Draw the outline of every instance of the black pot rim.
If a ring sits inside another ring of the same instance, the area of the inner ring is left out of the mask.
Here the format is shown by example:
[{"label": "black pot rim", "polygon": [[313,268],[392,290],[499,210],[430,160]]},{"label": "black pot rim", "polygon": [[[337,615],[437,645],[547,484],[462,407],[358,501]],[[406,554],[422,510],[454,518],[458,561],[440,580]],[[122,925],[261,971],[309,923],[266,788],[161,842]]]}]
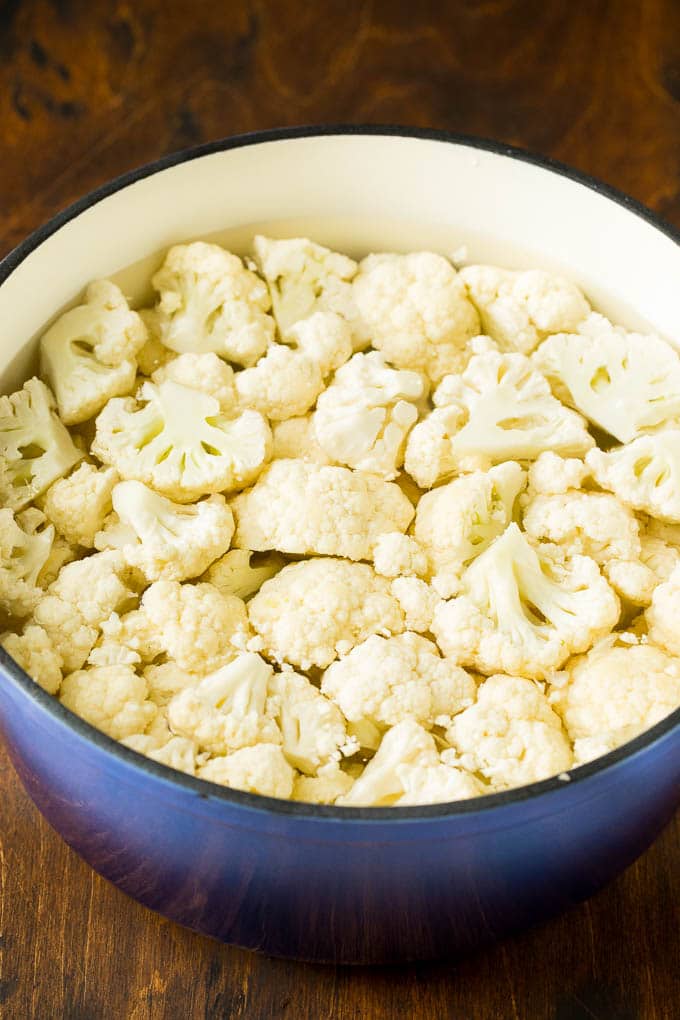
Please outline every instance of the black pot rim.
[{"label": "black pot rim", "polygon": [[[129,767],[186,790],[205,800],[221,801],[260,813],[336,822],[353,821],[376,823],[431,821],[486,812],[541,797],[616,768],[654,744],[680,725],[680,708],[626,744],[586,764],[569,769],[564,775],[568,780],[555,777],[509,790],[458,802],[407,807],[363,808],[336,807],[283,800],[234,790],[172,769],[123,746],[70,711],[33,681],[0,646],[0,668],[28,698],[63,725]],[[171,153],[115,178],[81,198],[49,219],[0,261],[0,287],[32,252],[63,226],[104,199],[134,183],[163,170],[211,154],[252,145],[283,140],[343,135],[399,137],[459,145],[516,159],[567,178],[624,207],[630,213],[642,219],[680,246],[680,232],[636,199],[594,177],[555,160],[515,146],[482,137],[396,125],[331,124],[270,129],[233,136]]]}]

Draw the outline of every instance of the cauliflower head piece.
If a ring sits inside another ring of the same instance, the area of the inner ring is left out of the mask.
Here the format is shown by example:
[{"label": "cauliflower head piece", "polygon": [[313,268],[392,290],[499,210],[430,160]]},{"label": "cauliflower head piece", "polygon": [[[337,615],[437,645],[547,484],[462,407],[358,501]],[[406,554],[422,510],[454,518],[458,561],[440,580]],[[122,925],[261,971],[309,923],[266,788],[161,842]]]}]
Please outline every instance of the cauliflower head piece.
[{"label": "cauliflower head piece", "polygon": [[93,464],[85,462],[67,477],[58,480],[46,491],[44,507],[46,516],[67,542],[90,549],[94,547],[95,535],[104,525],[105,518],[112,510],[112,491],[118,480],[117,472],[111,468],[100,470]]},{"label": "cauliflower head piece", "polygon": [[290,799],[293,792],[295,772],[286,759],[280,747],[276,744],[263,742],[253,746],[245,747],[226,755],[211,758],[199,768],[198,774],[201,778],[221,785],[251,793],[282,799]]},{"label": "cauliflower head piece", "polygon": [[147,686],[145,680],[135,672],[131,666],[92,667],[69,674],[62,682],[60,700],[67,708],[114,739],[118,740],[143,732],[156,716],[157,708],[147,697]]},{"label": "cauliflower head piece", "polygon": [[374,548],[374,568],[379,575],[393,578],[402,577],[425,576],[428,572],[428,561],[427,554],[414,538],[399,532],[387,532],[379,537]]},{"label": "cauliflower head piece", "polygon": [[319,311],[304,319],[298,321],[291,327],[283,338],[284,342],[291,345],[311,359],[318,367],[324,377],[340,368],[353,354],[352,333],[346,319],[334,312],[323,312]]},{"label": "cauliflower head piece", "polygon": [[54,538],[54,527],[46,522],[44,514],[34,508],[30,508],[15,516],[11,509],[0,509],[0,610],[11,616],[23,618],[33,611],[43,594],[39,584],[40,575],[50,555]]},{"label": "cauliflower head piece", "polygon": [[241,408],[254,409],[274,421],[303,415],[313,406],[324,385],[323,377],[317,362],[302,352],[281,344],[273,344],[255,366],[236,373],[235,384]]},{"label": "cauliflower head piece", "polygon": [[217,400],[222,410],[228,413],[236,406],[237,398],[234,380],[234,372],[232,367],[212,352],[200,353],[189,352],[175,357],[157,368],[152,375],[152,381],[158,385],[166,380],[170,380],[183,386],[206,393]]},{"label": "cauliflower head piece", "polygon": [[225,595],[236,596],[246,601],[259,591],[263,583],[276,575],[286,564],[285,558],[276,552],[264,553],[255,553],[246,549],[232,549],[213,563],[206,572],[203,579],[216,587]]},{"label": "cauliflower head piece", "polygon": [[601,566],[612,560],[637,560],[641,553],[638,522],[633,513],[612,494],[572,490],[565,493],[549,495],[539,494],[533,497],[524,508],[523,519],[524,530],[532,539],[558,544],[570,555],[583,555],[591,557]]},{"label": "cauliflower head piece", "polygon": [[282,749],[289,763],[305,774],[314,775],[326,766],[340,760],[341,756],[354,754],[358,749],[358,743],[348,737],[346,722],[337,706],[311,683],[307,678],[290,670],[272,675],[269,685],[270,696],[268,706],[279,726],[282,738]]},{"label": "cauliflower head piece", "polygon": [[0,636],[0,643],[5,650],[31,678],[50,694],[54,695],[58,693],[62,680],[63,659],[54,646],[47,632],[41,627],[34,624],[27,624],[21,635],[9,632]]},{"label": "cauliflower head piece", "polygon": [[290,418],[283,421],[272,423],[272,433],[273,441],[272,460],[284,459],[302,460],[325,466],[332,465],[332,460],[318,444],[311,415]]},{"label": "cauliflower head piece", "polygon": [[593,449],[586,455],[586,464],[592,475],[601,487],[614,493],[622,504],[668,522],[680,522],[680,429],[668,429],[652,435],[642,436],[627,445],[614,448],[606,452],[599,449]]}]

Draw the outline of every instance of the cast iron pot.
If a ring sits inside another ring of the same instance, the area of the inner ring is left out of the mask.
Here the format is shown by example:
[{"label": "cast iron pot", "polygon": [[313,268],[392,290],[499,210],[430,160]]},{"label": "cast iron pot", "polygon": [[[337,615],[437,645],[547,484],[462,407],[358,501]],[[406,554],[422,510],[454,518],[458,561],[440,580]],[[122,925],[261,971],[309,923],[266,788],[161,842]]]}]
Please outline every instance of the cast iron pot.
[{"label": "cast iron pot", "polygon": [[[602,887],[647,848],[670,818],[680,799],[680,709],[627,745],[562,777],[461,804],[385,809],[344,809],[291,803],[228,790],[170,770],[126,749],[80,720],[37,687],[3,651],[0,655],[0,728],[14,766],[28,793],[53,827],[93,868],[141,903],[188,927],[230,943],[277,955],[321,961],[371,963],[452,956],[561,911]],[[35,340],[48,321],[94,278],[113,275],[138,300],[164,246],[192,237],[213,237],[244,251],[255,229],[303,234],[358,255],[370,250],[429,247],[450,253],[466,245],[468,260],[559,268],[584,287],[595,305],[630,326],[651,325],[670,339],[680,338],[680,248],[675,233],[630,199],[566,168],[502,145],[421,130],[352,127],[284,130],[226,140],[162,159],[107,185],[48,222],[0,264],[1,361],[3,392],[21,383],[35,365]]]}]

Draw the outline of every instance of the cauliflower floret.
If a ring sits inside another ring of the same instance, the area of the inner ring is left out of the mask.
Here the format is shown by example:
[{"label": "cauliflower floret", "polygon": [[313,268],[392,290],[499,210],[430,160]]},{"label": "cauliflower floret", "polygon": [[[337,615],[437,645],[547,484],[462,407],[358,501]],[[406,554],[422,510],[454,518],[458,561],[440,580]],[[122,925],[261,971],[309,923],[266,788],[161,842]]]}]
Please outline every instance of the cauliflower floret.
[{"label": "cauliflower floret", "polygon": [[63,567],[57,578],[49,587],[48,594],[56,597],[75,608],[88,626],[97,628],[114,612],[120,612],[135,597],[128,585],[128,573],[124,559],[118,551],[109,550],[72,562]]},{"label": "cauliflower floret", "polygon": [[112,506],[111,494],[118,479],[117,473],[111,468],[99,470],[91,463],[82,463],[72,474],[55,482],[46,493],[44,506],[46,515],[67,542],[89,548],[93,548],[95,535],[103,526],[105,517],[111,512]]},{"label": "cauliflower floret", "polygon": [[353,781],[352,777],[341,769],[337,762],[332,762],[319,769],[317,776],[300,775],[295,779],[292,796],[293,800],[304,802],[331,805],[340,797],[348,794],[352,787]]},{"label": "cauliflower floret", "polygon": [[670,429],[653,435],[643,436],[625,446],[617,447],[607,452],[595,448],[586,455],[586,463],[596,481],[600,486],[613,492],[623,504],[669,522],[680,522],[680,429]]},{"label": "cauliflower floret", "polygon": [[273,446],[272,459],[296,459],[314,463],[324,466],[332,465],[333,461],[320,446],[317,440],[311,416],[300,416],[272,423]]},{"label": "cauliflower floret", "polygon": [[363,323],[362,338],[382,352],[387,360],[399,368],[423,371],[436,383],[448,373],[461,370],[465,360],[464,348],[467,340],[479,332],[479,317],[468,297],[464,283],[448,260],[434,253],[419,252],[405,255],[391,254],[372,254],[363,260],[353,284],[354,297]]},{"label": "cauliflower floret", "polygon": [[279,746],[271,743],[261,743],[251,747],[246,747],[224,756],[212,758],[197,771],[201,778],[221,785],[255,794],[289,800],[293,791],[295,773],[286,760]]},{"label": "cauliflower floret", "polygon": [[113,505],[119,523],[97,534],[95,541],[97,548],[120,548],[129,566],[140,569],[148,581],[163,579],[178,581],[199,576],[220,556],[229,548],[234,529],[233,514],[222,495],[214,495],[190,506],[174,503],[137,481],[127,481],[116,484],[112,494]]},{"label": "cauliflower floret", "polygon": [[353,648],[346,656],[330,665],[323,675],[321,691],[335,702],[348,720],[355,722],[366,719],[384,729],[408,719],[414,720],[427,729],[435,725],[448,725],[454,715],[474,702],[476,687],[472,677],[451,660],[443,659],[434,643],[411,631],[386,639],[374,634]]},{"label": "cauliflower floret", "polygon": [[297,460],[277,460],[269,466],[252,489],[236,497],[232,502],[237,526],[234,546],[258,551],[276,550],[292,554],[336,555],[354,560],[370,559],[378,537],[386,532],[405,531],[414,516],[413,507],[397,486],[370,475],[340,467],[326,467]]},{"label": "cauliflower floret", "polygon": [[428,557],[432,571],[432,585],[442,598],[457,593],[463,569],[476,557],[481,554],[512,520],[516,499],[526,483],[526,475],[518,463],[510,461],[492,468],[487,472],[478,472],[462,476],[422,496],[417,507],[414,529],[414,536]]},{"label": "cauliflower floret", "polygon": [[460,270],[460,274],[479,313],[484,331],[497,342],[503,351],[518,351],[528,355],[548,334],[573,331],[589,314],[590,306],[579,289],[568,280],[541,270],[513,271],[486,265],[471,265]]},{"label": "cauliflower floret", "polygon": [[462,763],[472,771],[481,773],[497,789],[505,789],[539,781],[569,769],[573,762],[571,749],[558,717],[552,709],[547,697],[532,681],[521,677],[498,674],[489,677],[479,686],[476,703],[455,717],[447,733],[447,738],[460,754]]},{"label": "cauliflower floret", "polygon": [[526,533],[533,539],[559,544],[571,556],[578,554],[588,556],[602,566],[612,560],[637,560],[641,551],[638,522],[632,512],[614,496],[607,494],[572,490],[562,494],[546,495],[540,494],[535,496],[524,509],[523,526]]},{"label": "cauliflower floret", "polygon": [[528,489],[533,493],[549,495],[565,493],[571,489],[579,489],[582,485],[588,471],[583,461],[576,458],[563,458],[551,451],[545,451],[529,466],[528,475]]},{"label": "cauliflower floret", "polygon": [[154,383],[159,384],[166,380],[171,380],[183,386],[205,392],[217,400],[222,410],[229,412],[235,407],[237,400],[233,368],[212,352],[204,353],[185,353],[162,365],[153,372],[152,379]]},{"label": "cauliflower floret", "polygon": [[552,396],[548,382],[536,371],[527,357],[519,353],[503,354],[485,348],[472,356],[463,374],[447,376],[434,393],[435,412],[414,428],[407,443],[405,467],[421,487],[428,488],[441,477],[456,471],[488,467],[492,464],[512,459],[533,461],[547,448],[565,454],[583,454],[595,444],[581,416],[565,407]]},{"label": "cauliflower floret", "polygon": [[648,430],[672,419],[676,424],[680,416],[680,359],[671,346],[656,336],[631,333],[614,326],[602,315],[592,314],[579,328],[578,333],[565,333],[553,336],[544,342],[534,355],[535,363],[547,377],[566,392],[569,402],[590,420],[625,444]]},{"label": "cauliflower floret", "polygon": [[[124,649],[126,654],[121,657],[126,661],[128,655],[136,656],[144,663],[151,663],[164,653],[164,649],[154,628],[146,613],[139,608],[126,613],[122,616],[114,612],[101,625],[101,637],[96,648],[91,653],[89,661],[96,665],[103,664],[98,659],[102,656],[105,661],[110,649]],[[132,662],[137,663],[133,657]]]},{"label": "cauliflower floret", "polygon": [[[246,607],[242,600],[234,596],[226,596],[209,583],[187,584],[163,580],[152,584],[143,595],[141,605],[147,633],[151,633],[153,643],[182,669],[192,673],[209,673],[237,657],[239,646],[248,639],[249,631]],[[142,648],[146,637],[143,623],[141,642]]]},{"label": "cauliflower floret", "polygon": [[374,568],[377,573],[385,577],[394,578],[401,576],[425,576],[428,572],[428,560],[427,555],[416,540],[399,532],[386,532],[378,538],[373,551]]},{"label": "cauliflower floret", "polygon": [[198,682],[198,678],[182,669],[173,660],[161,663],[144,666],[142,673],[148,685],[149,698],[160,707],[164,708],[176,694]]},{"label": "cauliflower floret", "polygon": [[157,707],[147,699],[147,686],[145,680],[136,674],[132,667],[119,665],[106,667],[92,667],[72,673],[65,677],[61,685],[60,701],[69,709],[89,723],[117,740],[140,733],[151,723],[157,712]]},{"label": "cauliflower floret", "polygon": [[261,587],[263,583],[276,575],[286,564],[286,560],[277,553],[255,553],[246,549],[232,549],[210,566],[202,579],[211,583],[225,595],[234,595],[246,600],[253,596]]},{"label": "cauliflower floret", "polygon": [[122,478],[137,480],[180,502],[191,501],[205,494],[242,488],[253,483],[270,454],[271,434],[265,419],[255,411],[247,410],[235,417],[226,416],[213,396],[167,380],[158,384],[144,383],[136,398],[117,398],[110,401],[97,419],[92,453],[105,463],[114,466]]},{"label": "cauliflower floret", "polygon": [[312,419],[315,435],[319,444],[332,460],[360,470],[378,474],[387,480],[395,478],[403,461],[406,436],[418,418],[418,410],[414,403],[426,397],[428,386],[420,372],[398,371],[388,366],[379,350],[366,354],[356,354],[336,372],[332,383],[319,397]]},{"label": "cauliflower floret", "polygon": [[110,398],[128,393],[134,386],[137,367],[136,356],[147,340],[146,327],[138,314],[130,309],[120,289],[109,281],[96,281],[87,288],[85,303],[65,312],[40,339],[41,373],[53,389],[62,421],[68,425],[84,422],[98,413]]},{"label": "cauliflower floret", "polygon": [[256,653],[244,653],[194,685],[184,688],[171,699],[167,707],[167,715],[170,728],[174,733],[194,740],[199,748],[212,754],[224,754],[243,747],[260,743],[281,743],[281,735],[275,721],[267,711],[268,684],[273,672],[272,668]]},{"label": "cauliflower floret", "polygon": [[101,666],[129,665],[136,667],[141,663],[142,659],[138,652],[123,645],[110,642],[104,639],[99,642],[92,650],[87,659],[88,665]]},{"label": "cauliflower floret", "polygon": [[55,411],[54,399],[49,389],[37,377],[27,380],[22,389],[8,396],[0,396],[0,504],[15,510],[23,508],[83,458],[83,452],[77,448]]},{"label": "cauliflower floret", "polygon": [[235,385],[241,407],[253,409],[273,420],[280,420],[305,414],[312,407],[323,388],[323,378],[318,364],[304,353],[279,344],[271,346],[254,367],[246,369],[236,374]]},{"label": "cauliflower floret", "polygon": [[512,524],[472,564],[463,575],[460,596],[436,606],[432,629],[443,653],[486,674],[502,671],[541,679],[557,668],[574,652],[582,652],[616,625],[621,610],[618,599],[591,558],[580,556],[564,560],[546,550],[533,549],[516,524]]},{"label": "cauliflower floret", "polygon": [[51,550],[38,577],[38,585],[45,590],[55,580],[63,566],[77,558],[82,554],[82,549],[68,542],[58,534],[55,534]]},{"label": "cauliflower floret", "polygon": [[435,609],[440,599],[438,593],[424,581],[415,577],[396,577],[390,585],[390,591],[397,601],[404,615],[404,627],[407,630],[421,633],[430,632]]},{"label": "cauliflower floret", "polygon": [[165,346],[160,339],[160,318],[158,308],[150,308],[140,309],[138,313],[147,330],[147,340],[137,354],[137,361],[138,371],[144,376],[150,377],[158,369],[176,358],[177,354]]},{"label": "cauliflower floret", "polygon": [[284,338],[285,343],[293,345],[317,364],[321,373],[325,377],[338,369],[351,357],[353,350],[351,329],[345,319],[333,312],[316,312],[308,318],[297,321],[288,331]]},{"label": "cauliflower floret", "polygon": [[63,659],[55,648],[46,631],[40,626],[28,624],[22,634],[4,633],[0,639],[0,643],[5,650],[31,678],[50,694],[55,695],[61,686]]},{"label": "cauliflower floret", "polygon": [[371,566],[329,558],[317,558],[289,565],[264,584],[248,605],[250,622],[262,639],[268,652],[275,660],[292,664],[306,670],[314,666],[325,668],[340,654],[344,653],[374,633],[393,634],[403,631],[403,617],[397,601],[391,594],[388,581],[376,575]]},{"label": "cauliflower floret", "polygon": [[340,759],[341,755],[351,755],[359,749],[358,742],[348,739],[345,720],[338,708],[305,677],[289,670],[271,676],[269,687],[270,695],[268,709],[278,722],[282,737],[282,748],[287,759],[294,767],[302,772],[313,775],[322,767]]},{"label": "cauliflower floret", "polygon": [[36,508],[30,508],[15,517],[11,509],[0,509],[0,610],[11,616],[24,617],[34,609],[42,595],[39,585],[39,578],[50,554],[54,537],[54,526],[45,524],[45,516]]},{"label": "cauliflower floret", "polygon": [[680,609],[680,569],[675,569],[667,581],[655,588],[650,605],[645,614],[650,640],[669,652],[673,655],[680,656],[680,631],[678,625]]},{"label": "cauliflower floret", "polygon": [[255,256],[259,267],[269,286],[275,319],[281,337],[285,338],[299,321],[308,319],[318,312],[332,312],[342,317],[353,327],[357,315],[350,282],[356,274],[357,264],[350,258],[303,238],[277,240],[258,235],[254,239]]},{"label": "cauliflower floret", "polygon": [[152,284],[159,293],[159,320],[161,341],[169,348],[181,354],[214,352],[224,359],[245,366],[254,364],[274,339],[274,321],[269,314],[270,300],[266,285],[256,274],[245,268],[240,258],[213,244],[195,242],[190,244],[173,246],[169,251],[161,268],[153,277]]},{"label": "cauliflower floret", "polygon": [[167,740],[161,744],[155,735],[145,734],[136,734],[123,738],[121,743],[156,762],[190,775],[196,775],[196,763],[197,755],[195,743],[187,738],[173,736],[169,733]]},{"label": "cauliflower floret", "polygon": [[445,759],[446,751],[441,754],[442,761],[436,765],[415,765],[399,769],[400,782],[404,791],[402,795],[394,802],[393,806],[411,806],[438,803],[454,802],[482,795],[488,792],[481,782],[471,773],[455,764],[449,764]]},{"label": "cauliflower floret", "polygon": [[[634,633],[611,634],[601,641],[585,655],[575,658],[568,666],[568,682],[552,689],[551,702],[564,721],[567,731],[574,742],[577,764],[606,752],[633,738],[662,719],[680,705],[680,664],[677,659],[677,639],[672,655],[651,643],[641,641]],[[652,641],[657,640],[658,635],[652,635]]]},{"label": "cauliflower floret", "polygon": [[46,633],[57,655],[62,659],[64,672],[80,670],[86,661],[97,640],[98,632],[96,628],[86,624],[76,607],[56,596],[47,594],[37,605],[32,618],[32,623],[42,628]]}]

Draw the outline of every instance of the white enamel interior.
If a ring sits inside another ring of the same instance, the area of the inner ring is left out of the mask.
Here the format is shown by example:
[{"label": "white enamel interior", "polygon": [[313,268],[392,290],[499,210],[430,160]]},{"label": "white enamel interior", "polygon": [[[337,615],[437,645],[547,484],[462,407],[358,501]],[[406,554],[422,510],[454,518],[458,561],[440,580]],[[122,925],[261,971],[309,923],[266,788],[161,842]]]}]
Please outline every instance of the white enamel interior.
[{"label": "white enamel interior", "polygon": [[115,275],[135,301],[144,299],[147,280],[163,249],[175,241],[212,236],[243,253],[256,229],[283,236],[302,233],[356,255],[380,249],[407,250],[429,248],[450,254],[466,245],[467,260],[558,269],[583,286],[595,307],[632,327],[650,326],[680,346],[680,246],[640,216],[584,185],[533,163],[456,143],[394,136],[340,134],[265,141],[203,156],[151,174],[96,203],[40,244],[0,286],[0,372],[4,391],[19,384],[29,371],[36,338],[55,313],[74,300],[90,279]]}]

